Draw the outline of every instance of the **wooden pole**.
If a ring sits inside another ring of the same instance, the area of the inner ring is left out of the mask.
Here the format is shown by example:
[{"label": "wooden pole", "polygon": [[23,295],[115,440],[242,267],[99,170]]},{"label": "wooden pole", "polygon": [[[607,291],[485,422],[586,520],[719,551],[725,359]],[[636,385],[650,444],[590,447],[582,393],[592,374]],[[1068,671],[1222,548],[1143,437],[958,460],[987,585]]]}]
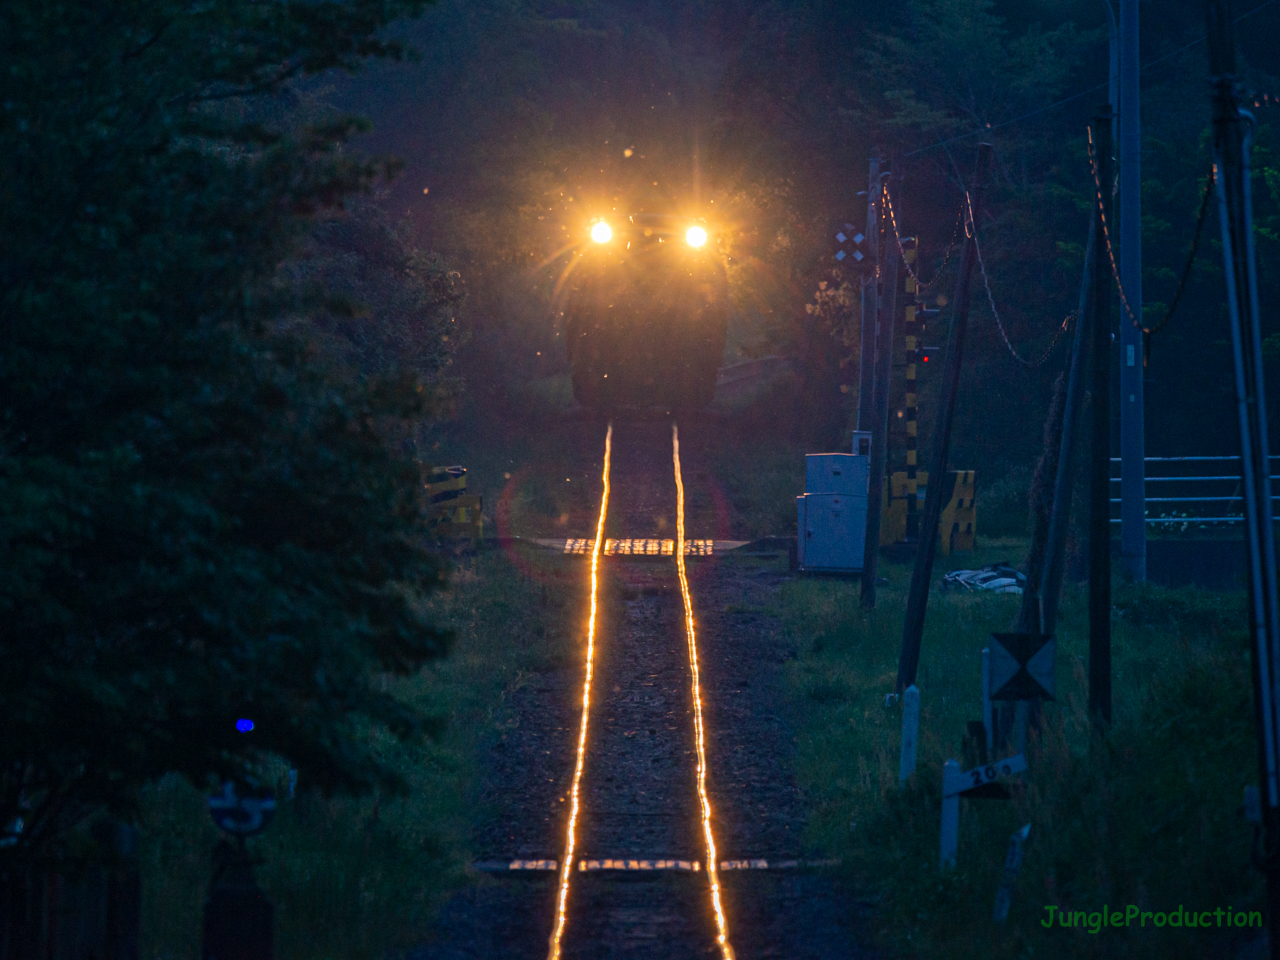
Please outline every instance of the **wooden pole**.
[{"label": "wooden pole", "polygon": [[984,143],[979,145],[973,185],[969,191],[966,230],[968,235],[960,271],[949,334],[943,374],[943,391],[933,435],[929,478],[906,614],[897,681],[898,692],[915,683],[932,569],[936,553],[943,492],[948,464],[949,445],[960,378],[971,297],[971,277],[977,258],[977,233],[982,211],[982,187],[991,158],[992,146]]},{"label": "wooden pole", "polygon": [[1096,725],[1111,723],[1111,611],[1110,454],[1111,446],[1110,361],[1112,348],[1111,309],[1113,282],[1107,236],[1112,227],[1111,208],[1113,174],[1110,106],[1097,116],[1091,129],[1096,196],[1095,213],[1098,223],[1094,253],[1093,341],[1091,355],[1092,452],[1090,482],[1089,627],[1089,712]]},{"label": "wooden pole", "polygon": [[1039,589],[1041,633],[1051,634],[1054,629],[1063,572],[1065,542],[1075,476],[1074,457],[1077,440],[1077,421],[1083,404],[1088,345],[1090,340],[1090,298],[1093,282],[1093,263],[1097,242],[1097,215],[1091,222],[1077,312],[1076,328],[1067,376],[1067,383],[1052,506],[1041,568],[1042,577]]},{"label": "wooden pole", "polygon": [[1212,0],[1207,6],[1210,68],[1213,91],[1214,156],[1237,403],[1247,544],[1249,619],[1254,698],[1258,728],[1262,845],[1256,860],[1266,876],[1266,910],[1271,958],[1280,958],[1280,727],[1277,716],[1280,694],[1280,602],[1277,592],[1277,563],[1272,512],[1268,429],[1252,217],[1250,150],[1254,133],[1254,117],[1240,107],[1235,72],[1235,46],[1227,0]]}]

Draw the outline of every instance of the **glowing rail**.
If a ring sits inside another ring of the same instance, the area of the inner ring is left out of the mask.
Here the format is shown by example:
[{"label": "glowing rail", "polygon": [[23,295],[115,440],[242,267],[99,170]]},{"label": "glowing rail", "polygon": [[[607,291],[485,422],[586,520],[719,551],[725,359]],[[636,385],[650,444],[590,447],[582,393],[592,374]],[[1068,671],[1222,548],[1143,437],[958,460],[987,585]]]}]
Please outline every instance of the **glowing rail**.
[{"label": "glowing rail", "polygon": [[609,482],[612,426],[610,422],[606,434],[602,476],[603,480],[603,492],[591,564],[590,611],[581,721],[575,770],[572,782],[570,812],[567,829],[565,853],[561,861],[561,878],[554,929],[549,942],[549,960],[559,960],[563,933],[565,928],[567,899],[574,860],[576,839],[575,834],[581,780],[584,769],[593,671],[594,647],[598,600],[599,562],[610,489]]},{"label": "glowing rail", "polygon": [[[706,759],[696,636],[691,597],[686,570],[684,551],[676,551],[676,560],[684,607],[691,673],[697,757],[697,787],[701,808],[703,829],[707,850],[707,868],[712,904],[716,916],[717,938],[724,960],[733,960],[734,954],[728,938],[727,923],[721,899],[717,853],[711,823],[712,812],[706,789]],[[677,542],[685,542],[684,492],[679,453],[678,425],[672,424],[674,472],[677,490]]]}]

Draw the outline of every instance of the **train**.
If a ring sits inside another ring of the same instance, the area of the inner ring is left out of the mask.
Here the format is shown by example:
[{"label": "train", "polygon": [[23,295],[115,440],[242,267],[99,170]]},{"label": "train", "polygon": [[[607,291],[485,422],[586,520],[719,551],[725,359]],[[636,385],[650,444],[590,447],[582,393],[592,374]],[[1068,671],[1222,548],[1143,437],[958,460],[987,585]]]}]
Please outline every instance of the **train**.
[{"label": "train", "polygon": [[726,272],[721,246],[704,221],[679,216],[639,212],[591,223],[562,286],[567,357],[571,367],[574,398],[582,407],[607,414],[632,410],[695,411],[711,403],[725,347],[729,313]]}]

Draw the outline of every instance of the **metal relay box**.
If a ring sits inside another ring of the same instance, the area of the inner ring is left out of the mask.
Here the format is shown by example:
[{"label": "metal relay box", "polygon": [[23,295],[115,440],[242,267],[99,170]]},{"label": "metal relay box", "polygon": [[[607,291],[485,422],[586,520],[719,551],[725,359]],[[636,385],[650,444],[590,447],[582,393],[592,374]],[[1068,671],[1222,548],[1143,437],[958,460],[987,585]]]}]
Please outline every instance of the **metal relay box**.
[{"label": "metal relay box", "polygon": [[868,493],[869,457],[840,453],[810,454],[805,457],[806,469],[805,494],[836,494],[865,497]]},{"label": "metal relay box", "polygon": [[854,432],[851,453],[810,454],[806,456],[805,494],[797,498],[797,563],[800,571],[843,573],[856,573],[862,570],[864,557],[869,470],[870,432]]},{"label": "metal relay box", "polygon": [[807,493],[797,498],[798,520],[797,558],[800,570],[835,572],[857,572],[862,569],[865,543],[867,497],[842,494]]}]

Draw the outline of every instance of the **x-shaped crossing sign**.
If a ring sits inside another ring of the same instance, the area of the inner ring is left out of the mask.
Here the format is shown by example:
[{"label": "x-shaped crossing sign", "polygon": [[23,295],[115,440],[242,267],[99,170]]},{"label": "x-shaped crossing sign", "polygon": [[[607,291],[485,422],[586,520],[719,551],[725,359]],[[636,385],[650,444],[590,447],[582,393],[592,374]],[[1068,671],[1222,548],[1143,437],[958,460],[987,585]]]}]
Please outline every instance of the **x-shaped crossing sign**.
[{"label": "x-shaped crossing sign", "polygon": [[866,256],[864,249],[865,236],[851,223],[841,223],[835,234],[837,245],[834,258],[838,263],[843,263],[847,257],[852,263],[861,266]]}]

